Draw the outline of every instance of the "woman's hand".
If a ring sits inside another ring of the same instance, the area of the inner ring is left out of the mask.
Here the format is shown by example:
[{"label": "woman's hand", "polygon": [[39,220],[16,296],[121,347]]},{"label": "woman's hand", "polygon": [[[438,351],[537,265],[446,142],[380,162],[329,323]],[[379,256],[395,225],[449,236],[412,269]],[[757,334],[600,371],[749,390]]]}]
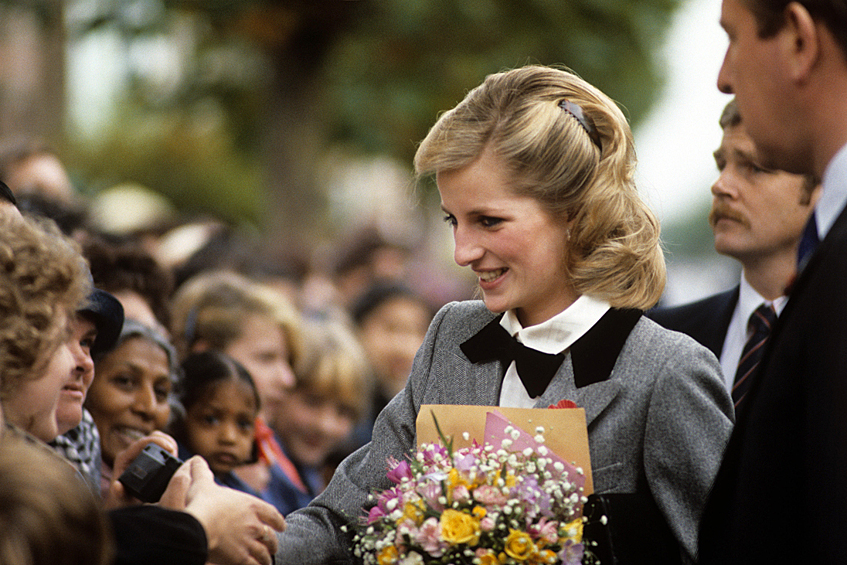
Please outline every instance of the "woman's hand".
[{"label": "woman's hand", "polygon": [[124,450],[116,455],[114,462],[112,479],[108,493],[103,505],[106,510],[140,504],[142,502],[127,493],[123,485],[118,479],[126,469],[148,444],[155,443],[176,457],[178,449],[176,440],[161,431],[154,431],[153,433],[137,440]]},{"label": "woman's hand", "polygon": [[196,455],[182,465],[172,479],[162,498],[161,505],[174,509],[183,510],[193,515],[203,526],[207,534],[209,549],[209,561],[221,565],[270,565],[278,545],[276,532],[285,530],[284,518],[273,506],[252,495],[216,484],[206,461]]}]

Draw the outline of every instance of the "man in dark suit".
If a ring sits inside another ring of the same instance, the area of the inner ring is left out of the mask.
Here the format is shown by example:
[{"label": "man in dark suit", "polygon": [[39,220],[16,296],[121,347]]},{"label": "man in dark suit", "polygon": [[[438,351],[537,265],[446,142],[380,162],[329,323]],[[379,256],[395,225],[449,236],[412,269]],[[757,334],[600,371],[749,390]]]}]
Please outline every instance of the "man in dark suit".
[{"label": "man in dark suit", "polygon": [[756,378],[738,418],[701,521],[700,562],[704,565],[746,563],[847,563],[847,323],[847,106],[847,5],[844,0],[722,0],[721,22],[730,40],[717,85],[723,92],[735,94],[746,127],[757,148],[757,157],[764,166],[812,175],[823,181],[822,192],[804,240],[819,243],[792,286],[787,305],[774,326]]},{"label": "man in dark suit", "polygon": [[713,154],[720,174],[711,188],[713,197],[709,220],[715,236],[715,248],[717,252],[737,259],[743,265],[740,284],[731,289],[689,304],[651,310],[647,315],[667,328],[688,334],[708,348],[720,359],[727,388],[731,393],[745,343],[748,339],[748,321],[760,304],[770,304],[778,314],[786,304],[785,289],[796,271],[797,251],[801,236],[820,191],[812,177],[763,168],[757,164],[754,143],[746,133],[736,102],[732,100],[726,106],[719,120],[723,133],[721,145]]}]

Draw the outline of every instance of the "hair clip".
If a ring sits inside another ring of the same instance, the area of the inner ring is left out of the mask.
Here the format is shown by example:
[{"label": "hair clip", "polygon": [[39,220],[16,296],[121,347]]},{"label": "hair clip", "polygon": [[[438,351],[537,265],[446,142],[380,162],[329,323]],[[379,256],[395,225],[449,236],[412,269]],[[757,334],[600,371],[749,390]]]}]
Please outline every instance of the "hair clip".
[{"label": "hair clip", "polygon": [[602,147],[599,134],[590,117],[585,114],[580,106],[564,98],[559,104],[560,108],[575,118],[588,135],[592,142],[602,151]]}]

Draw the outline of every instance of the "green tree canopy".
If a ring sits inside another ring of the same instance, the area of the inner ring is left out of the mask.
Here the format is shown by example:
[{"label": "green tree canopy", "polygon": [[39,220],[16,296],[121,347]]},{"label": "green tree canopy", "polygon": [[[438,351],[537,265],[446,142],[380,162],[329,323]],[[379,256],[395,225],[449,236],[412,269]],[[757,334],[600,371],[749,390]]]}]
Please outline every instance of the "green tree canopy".
[{"label": "green tree canopy", "polygon": [[[141,66],[135,69],[119,120],[93,144],[78,147],[75,156],[92,177],[133,180],[153,186],[186,208],[212,208],[226,217],[248,218],[280,234],[308,234],[312,227],[321,225],[322,188],[317,185],[316,164],[330,145],[341,143],[360,151],[390,155],[410,164],[415,148],[439,113],[453,106],[489,73],[529,63],[566,65],[618,101],[634,124],[647,112],[664,78],[656,54],[677,0],[157,0],[111,1],[75,0],[92,8],[86,17],[79,17],[72,39],[106,28],[120,30],[128,46],[159,37],[176,43],[179,75],[164,85]],[[159,137],[142,148],[131,149],[138,136]]]}]

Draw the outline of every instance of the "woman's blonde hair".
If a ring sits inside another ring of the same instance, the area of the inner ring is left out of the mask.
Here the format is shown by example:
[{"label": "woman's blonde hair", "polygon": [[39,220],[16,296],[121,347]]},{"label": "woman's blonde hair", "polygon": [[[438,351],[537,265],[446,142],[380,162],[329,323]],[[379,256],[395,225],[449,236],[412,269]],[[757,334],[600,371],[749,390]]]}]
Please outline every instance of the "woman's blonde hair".
[{"label": "woman's blonde hair", "polygon": [[61,233],[52,221],[0,213],[0,399],[5,398],[25,379],[38,377],[46,367],[46,361],[65,336],[66,328],[57,328],[56,323],[63,313],[69,320],[91,291],[90,277],[87,266],[75,242]]},{"label": "woman's blonde hair", "polygon": [[613,307],[647,309],[659,300],[667,277],[659,237],[659,222],[637,192],[634,180],[636,157],[631,130],[622,112],[610,98],[569,71],[543,66],[528,66],[488,76],[482,84],[471,91],[461,103],[440,117],[418,148],[414,163],[418,175],[463,168],[476,160],[487,149],[503,162],[515,194],[534,198],[555,218],[572,222],[565,265],[574,291],[609,301]]},{"label": "woman's blonde hair", "polygon": [[241,336],[243,319],[253,313],[271,318],[281,329],[287,342],[291,366],[295,365],[302,354],[303,345],[300,314],[284,295],[272,288],[236,273],[228,271],[215,271],[200,274],[186,281],[178,290],[172,302],[172,331],[177,349],[183,358],[190,352],[194,344],[202,340],[213,349],[222,351]]}]

